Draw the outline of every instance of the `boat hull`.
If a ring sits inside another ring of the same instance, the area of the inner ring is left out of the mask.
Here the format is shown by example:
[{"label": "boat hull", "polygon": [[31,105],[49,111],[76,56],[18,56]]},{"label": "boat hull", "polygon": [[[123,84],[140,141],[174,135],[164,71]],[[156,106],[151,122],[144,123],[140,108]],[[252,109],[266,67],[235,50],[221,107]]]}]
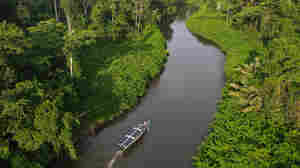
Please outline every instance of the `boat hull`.
[{"label": "boat hull", "polygon": [[[121,140],[119,144],[116,145],[118,146],[120,151],[124,152],[125,151],[129,148],[144,136],[150,129],[150,120],[147,120],[149,121],[145,121],[143,124],[139,124],[138,126],[132,128],[127,132],[130,132],[126,134],[120,138]],[[123,139],[125,140],[122,140]]]}]

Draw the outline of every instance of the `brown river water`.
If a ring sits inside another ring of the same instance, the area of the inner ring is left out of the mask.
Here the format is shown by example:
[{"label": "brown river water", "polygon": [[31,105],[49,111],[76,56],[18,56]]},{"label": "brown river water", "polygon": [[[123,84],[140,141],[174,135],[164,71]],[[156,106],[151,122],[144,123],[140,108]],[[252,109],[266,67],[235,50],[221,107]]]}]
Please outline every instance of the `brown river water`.
[{"label": "brown river water", "polygon": [[192,157],[195,153],[197,147],[208,133],[208,125],[213,120],[217,102],[221,96],[221,91],[225,81],[224,72],[224,64],[225,58],[223,53],[213,45],[192,35],[186,27],[184,19],[176,19],[170,24],[171,32],[167,45],[170,55],[164,71],[159,78],[153,81],[146,96],[142,98],[141,103],[131,112],[117,121],[105,128],[94,137],[87,138],[80,146],[80,159],[76,161],[60,161],[52,168],[104,168],[112,158],[117,149],[115,145],[118,141],[120,135],[129,127],[148,119],[152,120],[152,124],[150,132],[144,136],[142,140],[116,161],[113,167],[116,168],[192,168]]}]

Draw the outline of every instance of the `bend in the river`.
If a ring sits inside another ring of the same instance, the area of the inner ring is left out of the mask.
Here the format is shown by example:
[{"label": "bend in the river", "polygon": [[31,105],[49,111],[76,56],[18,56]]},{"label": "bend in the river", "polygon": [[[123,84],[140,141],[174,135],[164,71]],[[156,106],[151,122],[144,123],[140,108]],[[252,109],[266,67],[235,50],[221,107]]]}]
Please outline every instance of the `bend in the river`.
[{"label": "bend in the river", "polygon": [[224,60],[224,56],[220,50],[213,46],[202,42],[191,34],[187,28],[184,20],[176,20],[171,24],[172,34],[168,42],[168,48],[170,55],[164,71],[159,79],[153,81],[148,93],[135,110],[119,121],[109,126],[99,133],[96,137],[90,138],[81,146],[82,150],[80,160],[69,162],[63,162],[64,166],[60,163],[54,167],[91,168],[98,168],[105,167],[117,149],[114,145],[117,141],[122,132],[128,128],[144,120],[151,119],[152,123],[151,131],[143,138],[144,139],[115,163],[114,168],[157,168],[161,167],[184,168],[192,168],[192,157],[195,153],[197,146],[208,132],[208,124],[213,118],[216,108],[216,102],[220,98],[222,89],[224,82],[224,72],[223,68]]}]

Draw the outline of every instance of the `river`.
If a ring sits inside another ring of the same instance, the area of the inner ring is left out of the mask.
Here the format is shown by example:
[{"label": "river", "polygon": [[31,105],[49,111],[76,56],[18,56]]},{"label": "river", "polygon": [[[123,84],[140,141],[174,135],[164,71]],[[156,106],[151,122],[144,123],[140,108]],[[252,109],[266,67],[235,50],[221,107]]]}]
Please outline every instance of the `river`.
[{"label": "river", "polygon": [[212,120],[216,111],[216,103],[220,98],[225,79],[224,74],[224,56],[222,52],[214,46],[192,35],[187,28],[184,19],[175,19],[170,26],[172,34],[171,34],[167,44],[170,55],[164,70],[159,79],[154,80],[148,92],[136,109],[101,131],[97,136],[88,138],[85,142],[80,145],[80,159],[76,161],[67,161],[62,164],[58,164],[57,168],[104,168],[117,150],[114,144],[118,142],[119,136],[129,127],[148,119],[152,120],[152,124],[150,132],[144,136],[143,140],[126,153],[115,163],[114,168],[192,168],[192,157],[195,153],[197,147],[207,134],[209,124]]}]

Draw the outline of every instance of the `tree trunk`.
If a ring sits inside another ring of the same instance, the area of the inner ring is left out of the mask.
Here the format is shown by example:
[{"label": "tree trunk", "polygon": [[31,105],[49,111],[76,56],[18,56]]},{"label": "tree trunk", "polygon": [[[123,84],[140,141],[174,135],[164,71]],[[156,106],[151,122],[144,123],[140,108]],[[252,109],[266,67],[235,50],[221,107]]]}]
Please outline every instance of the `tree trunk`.
[{"label": "tree trunk", "polygon": [[87,18],[88,17],[88,13],[89,3],[86,1],[83,6],[84,8],[84,14]]},{"label": "tree trunk", "polygon": [[56,21],[59,21],[58,13],[57,8],[57,0],[54,0],[54,7],[55,13]]},{"label": "tree trunk", "polygon": [[136,2],[136,17],[135,22],[138,29],[138,2]]},{"label": "tree trunk", "polygon": [[85,6],[84,9],[84,13],[87,18],[88,16],[88,6]]},{"label": "tree trunk", "polygon": [[144,12],[144,5],[143,7],[144,3],[142,0],[139,5],[139,32],[142,32],[142,27],[143,29],[142,24]]},{"label": "tree trunk", "polygon": [[[72,33],[72,26],[71,19],[70,15],[66,12],[67,23],[68,27],[68,32],[70,36]],[[70,68],[71,78],[72,76],[72,65],[73,67],[72,59],[72,55],[70,58]]]},{"label": "tree trunk", "polygon": [[71,34],[72,32],[72,27],[71,18],[69,14],[67,12],[66,14],[67,21],[68,29],[68,33]]},{"label": "tree trunk", "polygon": [[71,55],[70,60],[70,73],[72,78],[73,70],[72,66],[73,62],[72,64],[73,60]]}]

